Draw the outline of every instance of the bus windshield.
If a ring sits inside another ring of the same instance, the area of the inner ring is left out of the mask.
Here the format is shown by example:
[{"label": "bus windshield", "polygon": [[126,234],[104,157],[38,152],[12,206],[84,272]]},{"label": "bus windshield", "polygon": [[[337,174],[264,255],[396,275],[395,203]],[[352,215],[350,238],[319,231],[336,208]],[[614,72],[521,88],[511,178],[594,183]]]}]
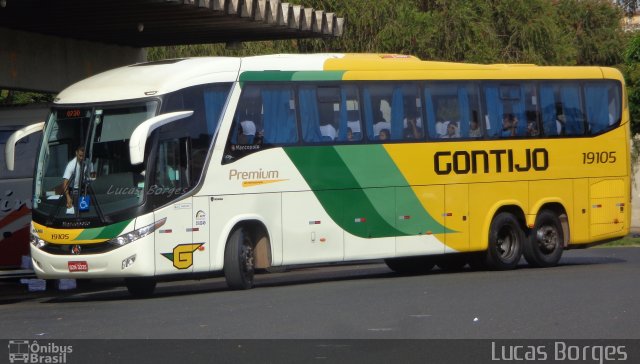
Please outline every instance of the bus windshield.
[{"label": "bus windshield", "polygon": [[50,114],[38,160],[35,185],[34,208],[45,215],[53,218],[98,217],[138,205],[143,201],[144,179],[144,165],[131,165],[129,158],[129,140],[134,129],[143,122],[157,114],[158,101],[148,101],[140,103],[89,108],[55,108]]}]

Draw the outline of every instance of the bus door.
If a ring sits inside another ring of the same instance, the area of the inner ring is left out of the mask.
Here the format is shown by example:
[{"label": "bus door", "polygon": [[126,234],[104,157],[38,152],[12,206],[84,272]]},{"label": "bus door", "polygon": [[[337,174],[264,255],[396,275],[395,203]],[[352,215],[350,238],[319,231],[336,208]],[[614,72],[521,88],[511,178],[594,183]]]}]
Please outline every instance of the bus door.
[{"label": "bus door", "polygon": [[606,235],[621,232],[626,226],[626,219],[625,204],[628,202],[625,197],[626,193],[625,181],[621,178],[618,179],[604,178],[602,179],[590,179],[590,198],[591,202],[590,221],[590,225],[591,237],[595,239]]},{"label": "bus door", "polygon": [[194,255],[198,254],[202,244],[195,244],[193,239],[195,216],[194,201],[193,197],[181,198],[183,194],[188,191],[190,185],[188,167],[189,144],[187,138],[169,138],[159,141],[157,148],[157,155],[147,196],[154,201],[155,205],[164,206],[155,213],[156,220],[167,217],[165,224],[159,229],[155,231],[155,238],[156,274],[167,274],[193,272],[194,268]]}]

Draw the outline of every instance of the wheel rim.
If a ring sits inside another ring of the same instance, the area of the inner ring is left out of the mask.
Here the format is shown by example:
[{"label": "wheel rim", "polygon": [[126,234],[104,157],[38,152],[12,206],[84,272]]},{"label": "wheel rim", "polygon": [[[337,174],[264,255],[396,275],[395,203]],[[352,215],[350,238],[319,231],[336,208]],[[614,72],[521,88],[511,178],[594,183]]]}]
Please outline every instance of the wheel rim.
[{"label": "wheel rim", "polygon": [[254,271],[254,259],[253,248],[248,241],[245,241],[242,246],[241,251],[241,258],[242,271],[245,278],[249,281],[253,279]]},{"label": "wheel rim", "polygon": [[503,260],[508,260],[514,256],[517,246],[517,234],[514,228],[510,226],[503,226],[498,232],[496,242],[496,248],[499,255]]},{"label": "wheel rim", "polygon": [[560,239],[559,234],[556,228],[550,225],[546,225],[540,227],[536,232],[536,236],[537,246],[540,252],[544,254],[550,254],[558,247]]}]

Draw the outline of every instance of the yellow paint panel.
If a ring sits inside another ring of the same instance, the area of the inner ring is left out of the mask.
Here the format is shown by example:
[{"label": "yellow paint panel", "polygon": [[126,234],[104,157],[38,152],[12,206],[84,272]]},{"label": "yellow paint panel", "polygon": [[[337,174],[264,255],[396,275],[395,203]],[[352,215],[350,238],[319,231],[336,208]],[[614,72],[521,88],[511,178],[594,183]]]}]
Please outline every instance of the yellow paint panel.
[{"label": "yellow paint panel", "polygon": [[[413,190],[419,200],[426,211],[441,225],[445,225],[443,214],[444,200],[444,187],[440,185],[435,185],[433,186],[414,186]],[[432,232],[426,230],[423,232],[428,234]]]},{"label": "yellow paint panel", "polygon": [[589,191],[589,183],[588,179],[577,179],[573,181],[573,217],[569,219],[570,231],[570,244],[588,243],[590,240],[590,214]]},{"label": "yellow paint panel", "polygon": [[626,191],[625,186],[624,180],[620,179],[606,179],[598,181],[592,183],[590,188],[591,198],[600,198],[617,197],[624,196]]},{"label": "yellow paint panel", "polygon": [[85,229],[58,229],[47,227],[43,225],[33,222],[33,226],[35,229],[39,237],[49,243],[58,244],[82,243],[85,244],[98,243],[106,241],[106,239],[75,240]]},{"label": "yellow paint panel", "polygon": [[524,67],[501,69],[465,69],[452,71],[451,69],[399,69],[399,67],[381,67],[377,69],[347,69],[343,76],[343,80],[350,80],[354,81],[359,80],[478,80],[487,79],[502,80],[525,79],[564,79],[568,78],[579,79],[597,79],[602,77],[600,69],[593,67],[589,68],[577,69],[557,67],[544,68],[536,67]]},{"label": "yellow paint panel", "polygon": [[445,226],[449,229],[454,231],[446,234],[445,242],[448,252],[454,251],[461,252],[469,250],[469,222],[468,199],[469,186],[465,184],[457,185],[445,185]]},{"label": "yellow paint panel", "polygon": [[626,194],[628,187],[623,179],[591,179],[590,194],[590,226],[592,238],[601,239],[608,237],[608,235],[619,233],[627,229],[627,214],[626,209],[630,208]]}]

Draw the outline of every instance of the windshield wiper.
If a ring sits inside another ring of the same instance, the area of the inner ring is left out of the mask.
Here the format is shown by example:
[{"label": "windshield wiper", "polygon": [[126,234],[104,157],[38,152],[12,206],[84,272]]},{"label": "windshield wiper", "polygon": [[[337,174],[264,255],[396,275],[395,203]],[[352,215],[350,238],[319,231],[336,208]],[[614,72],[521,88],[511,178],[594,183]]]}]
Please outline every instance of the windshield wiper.
[{"label": "windshield wiper", "polygon": [[85,185],[84,191],[87,192],[87,190],[94,206],[96,212],[102,224],[103,223],[104,224],[112,221],[107,221],[103,213],[93,188],[91,185],[90,181],[87,181]]}]

